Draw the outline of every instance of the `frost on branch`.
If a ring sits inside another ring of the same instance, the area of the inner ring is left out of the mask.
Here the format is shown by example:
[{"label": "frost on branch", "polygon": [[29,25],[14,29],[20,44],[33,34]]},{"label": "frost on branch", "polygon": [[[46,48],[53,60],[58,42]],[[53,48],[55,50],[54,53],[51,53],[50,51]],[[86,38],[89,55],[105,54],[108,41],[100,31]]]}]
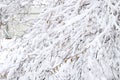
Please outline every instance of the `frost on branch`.
[{"label": "frost on branch", "polygon": [[[15,44],[12,46],[7,48],[0,52],[8,51],[9,53],[6,57],[5,61],[2,64],[0,68],[0,78],[2,79],[13,80],[119,80],[120,78],[120,40],[119,42],[120,37],[119,10],[120,1],[118,0],[62,0],[34,0],[31,5],[37,6],[39,5],[41,11],[39,15],[34,19],[36,20],[31,20],[32,24],[31,25],[32,27],[28,30],[25,33],[21,38],[17,38],[13,40],[10,44]],[[26,2],[21,5],[23,5],[27,4],[27,2]]]}]

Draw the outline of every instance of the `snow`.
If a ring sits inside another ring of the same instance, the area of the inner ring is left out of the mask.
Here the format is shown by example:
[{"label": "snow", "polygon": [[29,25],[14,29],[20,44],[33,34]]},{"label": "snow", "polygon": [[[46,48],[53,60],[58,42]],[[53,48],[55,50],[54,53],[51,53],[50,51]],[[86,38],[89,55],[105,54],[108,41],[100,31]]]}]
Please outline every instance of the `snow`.
[{"label": "snow", "polygon": [[5,4],[0,3],[0,8],[3,8],[8,6]]},{"label": "snow", "polygon": [[21,2],[21,6],[24,6],[30,2],[27,1],[23,1],[25,2]]},{"label": "snow", "polygon": [[[12,10],[17,9],[18,12],[25,9],[29,12],[28,8],[33,8],[33,6],[38,6],[39,4],[40,13],[35,16],[34,20],[30,18],[29,14],[18,16],[22,18],[19,20],[18,18],[17,22],[27,22],[24,24],[29,24],[30,26],[20,37],[16,36],[12,39],[1,39],[0,57],[0,80],[4,79],[5,80],[120,80],[120,43],[119,39],[120,39],[119,23],[118,16],[120,15],[118,7],[120,7],[118,4],[120,1],[114,0],[108,0],[110,1],[104,0],[35,0],[32,2],[28,0],[19,3],[19,0],[15,0],[13,3]],[[19,4],[23,4],[22,5],[27,8],[20,8]],[[116,15],[113,14],[115,10],[118,11]],[[116,1],[114,6],[112,3]],[[17,16],[17,13],[12,14]],[[14,8],[15,5],[19,6]]]},{"label": "snow", "polygon": [[9,53],[10,50],[8,48],[12,46],[10,43],[13,42],[13,39],[9,40],[5,39],[1,39],[0,42],[1,49],[0,50],[0,64],[4,62],[6,58],[6,57]]}]

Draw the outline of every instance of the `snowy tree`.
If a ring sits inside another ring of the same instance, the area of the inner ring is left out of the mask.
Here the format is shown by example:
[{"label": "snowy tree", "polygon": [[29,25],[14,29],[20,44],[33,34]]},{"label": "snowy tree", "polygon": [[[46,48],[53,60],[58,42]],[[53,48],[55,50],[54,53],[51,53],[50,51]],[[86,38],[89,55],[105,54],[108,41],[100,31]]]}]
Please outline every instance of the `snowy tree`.
[{"label": "snowy tree", "polygon": [[[2,21],[0,21],[2,24],[1,23],[1,28],[3,32],[3,36],[7,39],[14,37],[12,36],[18,36],[16,35],[18,31],[19,33],[19,28],[20,30],[24,27],[22,25],[25,23],[25,21],[27,26],[28,22],[27,24],[26,20],[24,20],[29,13],[29,8],[32,2],[31,0],[25,0],[27,1],[21,0],[13,0],[15,1],[9,0],[2,0],[0,6],[1,4],[0,11],[1,9],[0,14],[0,20]],[[21,26],[20,24],[21,24],[22,24]]]},{"label": "snowy tree", "polygon": [[[2,45],[2,49],[0,50],[1,54],[6,54],[5,58],[0,64],[0,79],[3,80],[120,80],[120,40],[119,42],[120,36],[120,1],[118,0],[33,0],[30,5],[30,2],[28,7],[39,7],[40,12],[38,14],[34,19],[29,19],[27,15],[23,15],[22,21],[24,22],[28,20],[28,24],[32,27],[25,31],[25,34],[20,37],[16,37],[11,40],[7,46]],[[26,12],[22,12],[22,8],[21,11],[17,10],[21,14],[26,14]],[[17,3],[20,1],[13,0]],[[24,2],[23,5],[28,3],[27,2]],[[17,8],[13,8],[16,10]],[[28,8],[25,9],[30,10]],[[31,10],[32,15],[33,14]]]}]

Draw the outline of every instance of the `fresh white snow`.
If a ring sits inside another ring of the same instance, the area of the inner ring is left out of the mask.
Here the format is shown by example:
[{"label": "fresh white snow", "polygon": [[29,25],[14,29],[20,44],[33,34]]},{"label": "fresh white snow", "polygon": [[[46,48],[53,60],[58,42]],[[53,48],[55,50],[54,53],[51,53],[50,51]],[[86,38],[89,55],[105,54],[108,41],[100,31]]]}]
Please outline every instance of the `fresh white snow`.
[{"label": "fresh white snow", "polygon": [[[120,10],[119,6],[120,2],[119,0],[35,0],[32,2],[31,0],[27,0],[20,3],[19,0],[14,0],[11,4],[15,5],[15,3],[20,4],[26,8],[21,9],[19,6],[11,9],[20,9],[17,12],[21,11],[25,9],[28,10],[28,14],[22,15],[21,19],[16,22],[24,23],[30,25],[30,28],[25,31],[20,37],[16,36],[12,40],[1,39],[0,58],[0,80],[4,79],[5,80],[120,80],[120,23],[119,18],[120,14],[119,10]],[[40,5],[40,12],[35,19],[30,18],[29,13],[30,8],[34,6]],[[12,14],[17,16],[17,13]],[[5,9],[8,10],[10,9]]]}]

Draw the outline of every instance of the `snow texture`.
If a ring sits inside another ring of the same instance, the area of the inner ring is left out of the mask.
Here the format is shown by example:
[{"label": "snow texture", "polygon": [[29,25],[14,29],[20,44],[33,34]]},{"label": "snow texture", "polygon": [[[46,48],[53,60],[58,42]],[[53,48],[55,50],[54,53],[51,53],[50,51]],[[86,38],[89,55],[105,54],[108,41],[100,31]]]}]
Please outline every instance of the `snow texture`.
[{"label": "snow texture", "polygon": [[[32,6],[41,5],[40,13],[36,19],[32,21],[31,28],[26,31],[20,38],[16,37],[9,41],[8,46],[1,45],[0,55],[5,54],[5,58],[0,64],[0,80],[120,80],[120,11],[120,0],[34,0]],[[30,2],[26,0],[25,2],[21,3],[24,6]],[[6,40],[0,40],[4,42]]]}]

